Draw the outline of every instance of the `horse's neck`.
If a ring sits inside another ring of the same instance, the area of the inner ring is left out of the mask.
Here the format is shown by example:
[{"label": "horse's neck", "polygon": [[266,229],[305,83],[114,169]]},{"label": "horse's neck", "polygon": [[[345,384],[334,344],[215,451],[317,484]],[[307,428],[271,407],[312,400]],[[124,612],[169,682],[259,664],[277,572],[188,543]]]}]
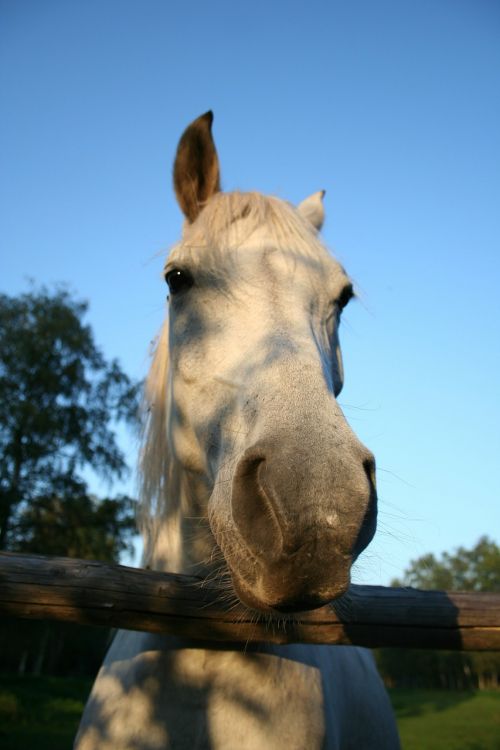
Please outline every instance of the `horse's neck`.
[{"label": "horse's neck", "polygon": [[197,474],[179,469],[171,472],[167,490],[168,506],[157,523],[152,548],[147,561],[150,568],[157,570],[203,576],[207,574],[210,560],[213,554],[215,544],[206,517],[206,510],[210,489],[202,478]]}]

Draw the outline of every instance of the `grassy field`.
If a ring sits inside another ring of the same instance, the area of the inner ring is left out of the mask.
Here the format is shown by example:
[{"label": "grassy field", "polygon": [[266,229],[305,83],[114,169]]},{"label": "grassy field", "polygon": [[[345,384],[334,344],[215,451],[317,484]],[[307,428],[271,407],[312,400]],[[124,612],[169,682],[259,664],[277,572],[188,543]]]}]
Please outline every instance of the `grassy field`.
[{"label": "grassy field", "polygon": [[409,690],[392,690],[390,694],[397,718],[403,750],[500,750],[500,692],[486,691],[474,693],[468,692]]},{"label": "grassy field", "polygon": [[72,744],[87,695],[93,680],[81,680],[27,676],[23,677],[0,676],[0,749],[5,750],[23,750],[28,748],[36,750],[71,750]]},{"label": "grassy field", "polygon": [[[397,717],[402,740],[403,750],[500,750],[500,692],[486,692],[476,693],[436,691],[396,690],[390,693]],[[27,676],[23,678],[10,676],[0,677],[0,747],[4,750],[21,750],[25,748],[35,748],[39,750],[70,750],[84,702],[91,686],[91,681]]]}]

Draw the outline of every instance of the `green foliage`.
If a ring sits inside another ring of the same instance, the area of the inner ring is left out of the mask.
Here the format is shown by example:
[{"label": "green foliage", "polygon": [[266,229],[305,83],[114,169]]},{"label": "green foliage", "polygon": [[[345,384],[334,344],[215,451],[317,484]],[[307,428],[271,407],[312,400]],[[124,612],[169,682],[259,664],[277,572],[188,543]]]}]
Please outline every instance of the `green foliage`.
[{"label": "green foliage", "polygon": [[405,572],[402,580],[397,580],[392,581],[392,586],[410,586],[426,590],[433,589],[463,591],[485,591],[500,592],[500,547],[487,537],[483,535],[472,549],[468,550],[461,546],[453,553],[444,552],[439,560],[432,554],[428,554],[411,562],[409,567]]},{"label": "green foliage", "polygon": [[[0,548],[20,548],[20,539],[35,518],[48,513],[47,506],[71,496],[77,488],[83,508],[81,470],[89,467],[107,479],[123,476],[128,468],[110,424],[119,420],[131,423],[136,421],[138,388],[122,371],[116,361],[107,362],[95,344],[91,328],[82,321],[88,306],[72,299],[65,289],[51,293],[43,289],[14,297],[0,294],[0,404],[2,415],[0,427]],[[32,529],[27,533],[32,547],[37,534]]]},{"label": "green foliage", "polygon": [[416,689],[437,688],[450,690],[500,689],[500,654],[496,652],[469,652],[415,649],[397,649],[385,648],[374,651],[378,668],[387,686],[391,687]]},{"label": "green foliage", "polygon": [[135,502],[125,494],[112,499],[97,499],[81,490],[72,494],[65,497],[55,495],[35,498],[21,515],[11,542],[11,549],[23,552],[96,559],[108,562],[118,561],[120,554],[126,551],[133,553],[132,540],[136,532],[135,515]]},{"label": "green foliage", "polygon": [[[119,420],[133,426],[137,423],[139,386],[131,382],[115,361],[108,362],[96,346],[90,327],[84,323],[87,304],[76,301],[63,289],[51,293],[44,289],[15,297],[0,295],[0,521],[0,548],[24,552],[80,557],[116,562],[122,552],[131,549],[135,526],[134,501],[124,495],[99,500],[89,494],[81,472],[90,468],[108,480],[122,477],[127,470],[124,456],[118,445],[113,427]],[[59,623],[19,622],[5,618],[0,624],[0,642],[10,645],[0,650],[0,667],[10,671],[72,675],[95,674],[109,643],[109,631]],[[20,740],[19,746],[32,746],[29,741]]]},{"label": "green foliage", "polygon": [[[500,687],[500,652],[456,652],[402,649],[381,649],[376,652],[378,667],[389,686],[421,688],[436,687],[451,689],[496,689]],[[411,562],[402,579],[392,581],[393,586],[410,586],[425,590],[433,589],[461,591],[489,591],[500,592],[500,549],[497,544],[484,535],[471,550],[461,546],[452,553],[443,553],[439,559],[432,554],[425,555]]]}]

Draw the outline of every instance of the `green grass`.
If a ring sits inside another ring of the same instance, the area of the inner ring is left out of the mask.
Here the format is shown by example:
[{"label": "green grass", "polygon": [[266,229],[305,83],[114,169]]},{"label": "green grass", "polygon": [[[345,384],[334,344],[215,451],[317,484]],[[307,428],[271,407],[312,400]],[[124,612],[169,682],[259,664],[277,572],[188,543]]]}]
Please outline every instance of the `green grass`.
[{"label": "green grass", "polygon": [[37,750],[70,750],[84,705],[92,683],[90,679],[67,679],[47,677],[34,677],[0,676],[0,747],[4,750],[21,750],[25,748],[33,748]]},{"label": "green grass", "polygon": [[[445,691],[391,690],[390,694],[397,718],[404,750],[500,750],[500,692],[487,691],[475,693]],[[91,686],[91,680],[24,676],[2,676],[0,680],[0,747],[4,750],[20,750],[26,748],[41,750],[70,750],[84,704]]]},{"label": "green grass", "polygon": [[403,750],[500,750],[500,692],[489,691],[471,692],[422,690],[391,690],[390,695],[396,714]]}]

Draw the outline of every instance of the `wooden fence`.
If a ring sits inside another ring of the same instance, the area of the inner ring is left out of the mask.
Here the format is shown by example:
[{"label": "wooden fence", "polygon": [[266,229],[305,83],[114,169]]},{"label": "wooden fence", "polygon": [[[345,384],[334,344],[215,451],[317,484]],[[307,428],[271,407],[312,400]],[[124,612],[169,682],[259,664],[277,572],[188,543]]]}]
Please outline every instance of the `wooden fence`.
[{"label": "wooden fence", "polygon": [[197,578],[75,559],[0,553],[0,614],[23,618],[45,619],[163,633],[209,641],[250,642],[352,644],[374,647],[432,648],[458,650],[500,650],[500,594],[421,591],[413,589],[353,585],[341,600],[311,612],[275,620],[264,617],[259,619],[242,605],[225,606],[219,592]]}]

